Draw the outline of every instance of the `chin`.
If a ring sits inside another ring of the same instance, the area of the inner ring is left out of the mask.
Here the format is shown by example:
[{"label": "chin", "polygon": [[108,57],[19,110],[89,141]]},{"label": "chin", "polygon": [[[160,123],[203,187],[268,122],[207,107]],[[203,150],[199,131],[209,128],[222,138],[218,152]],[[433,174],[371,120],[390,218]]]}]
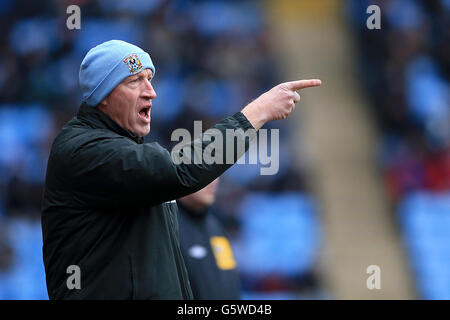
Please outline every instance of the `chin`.
[{"label": "chin", "polygon": [[206,199],[205,198],[204,205],[208,207],[209,207],[213,205],[215,201],[215,198],[211,197],[210,197]]},{"label": "chin", "polygon": [[140,137],[144,137],[149,134],[150,130],[150,127],[148,127],[148,129],[141,130],[137,130],[136,133],[136,135]]}]

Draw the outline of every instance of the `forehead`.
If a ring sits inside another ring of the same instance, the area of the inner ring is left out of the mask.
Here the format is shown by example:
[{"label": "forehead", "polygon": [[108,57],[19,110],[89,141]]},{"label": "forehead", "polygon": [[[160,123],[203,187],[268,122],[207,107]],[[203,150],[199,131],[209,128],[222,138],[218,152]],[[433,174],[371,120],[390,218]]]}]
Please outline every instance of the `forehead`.
[{"label": "forehead", "polygon": [[150,77],[150,76],[152,77],[153,76],[153,72],[152,70],[147,68],[147,69],[142,70],[140,73],[136,74],[138,76],[143,76]]},{"label": "forehead", "polygon": [[153,77],[153,73],[151,69],[144,69],[138,73],[128,76],[125,80],[127,79],[139,77]]}]

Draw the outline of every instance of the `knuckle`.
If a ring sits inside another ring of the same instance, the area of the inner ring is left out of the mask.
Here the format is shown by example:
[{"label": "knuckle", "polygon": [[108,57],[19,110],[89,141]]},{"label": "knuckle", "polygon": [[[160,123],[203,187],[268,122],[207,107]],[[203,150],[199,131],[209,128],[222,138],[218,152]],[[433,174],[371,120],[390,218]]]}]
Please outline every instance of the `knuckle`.
[{"label": "knuckle", "polygon": [[287,92],[288,94],[289,90],[288,85],[285,83],[283,83],[277,86],[282,92]]},{"label": "knuckle", "polygon": [[283,93],[283,97],[284,99],[288,99],[289,100],[293,98],[292,94],[288,91],[284,91]]}]

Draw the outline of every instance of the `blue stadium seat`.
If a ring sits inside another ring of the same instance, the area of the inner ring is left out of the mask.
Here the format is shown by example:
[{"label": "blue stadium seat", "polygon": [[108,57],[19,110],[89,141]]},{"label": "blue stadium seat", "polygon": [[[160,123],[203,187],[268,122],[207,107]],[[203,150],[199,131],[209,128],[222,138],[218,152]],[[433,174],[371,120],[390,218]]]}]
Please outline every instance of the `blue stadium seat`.
[{"label": "blue stadium seat", "polygon": [[8,231],[14,253],[13,266],[8,272],[0,272],[0,299],[11,300],[48,300],[48,296],[46,288],[44,267],[42,255],[42,237],[40,220],[20,219],[13,218],[8,222]]},{"label": "blue stadium seat", "polygon": [[424,192],[418,192],[407,196],[402,202],[399,207],[398,215],[400,223],[402,227],[403,237],[408,250],[412,269],[416,277],[419,292],[424,299],[450,299],[450,246],[448,245],[450,238],[450,193],[446,193],[436,194]]},{"label": "blue stadium seat", "polygon": [[319,231],[315,208],[311,199],[302,194],[293,192],[280,194],[264,193],[253,193],[247,196],[241,205],[239,212],[242,225],[240,244],[236,253],[240,268],[244,271],[261,274],[276,272],[288,275],[300,274],[311,268],[315,260],[319,244]]}]

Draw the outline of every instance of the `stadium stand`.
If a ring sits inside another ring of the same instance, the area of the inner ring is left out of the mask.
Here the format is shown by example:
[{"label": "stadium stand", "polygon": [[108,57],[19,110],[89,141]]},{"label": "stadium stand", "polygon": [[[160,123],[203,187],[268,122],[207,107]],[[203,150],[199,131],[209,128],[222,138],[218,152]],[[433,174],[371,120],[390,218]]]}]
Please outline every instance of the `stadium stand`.
[{"label": "stadium stand", "polygon": [[408,252],[410,264],[420,299],[450,299],[450,263],[447,246],[450,229],[449,221],[450,217],[450,93],[450,57],[449,53],[450,35],[450,1],[415,1],[390,0],[379,4],[381,9],[383,25],[377,32],[371,32],[365,28],[365,22],[358,13],[368,5],[368,1],[349,1],[347,8],[348,16],[358,41],[360,56],[360,72],[373,107],[372,112],[378,120],[381,136],[379,158],[380,169],[383,174],[387,191],[393,203],[405,246]]}]

